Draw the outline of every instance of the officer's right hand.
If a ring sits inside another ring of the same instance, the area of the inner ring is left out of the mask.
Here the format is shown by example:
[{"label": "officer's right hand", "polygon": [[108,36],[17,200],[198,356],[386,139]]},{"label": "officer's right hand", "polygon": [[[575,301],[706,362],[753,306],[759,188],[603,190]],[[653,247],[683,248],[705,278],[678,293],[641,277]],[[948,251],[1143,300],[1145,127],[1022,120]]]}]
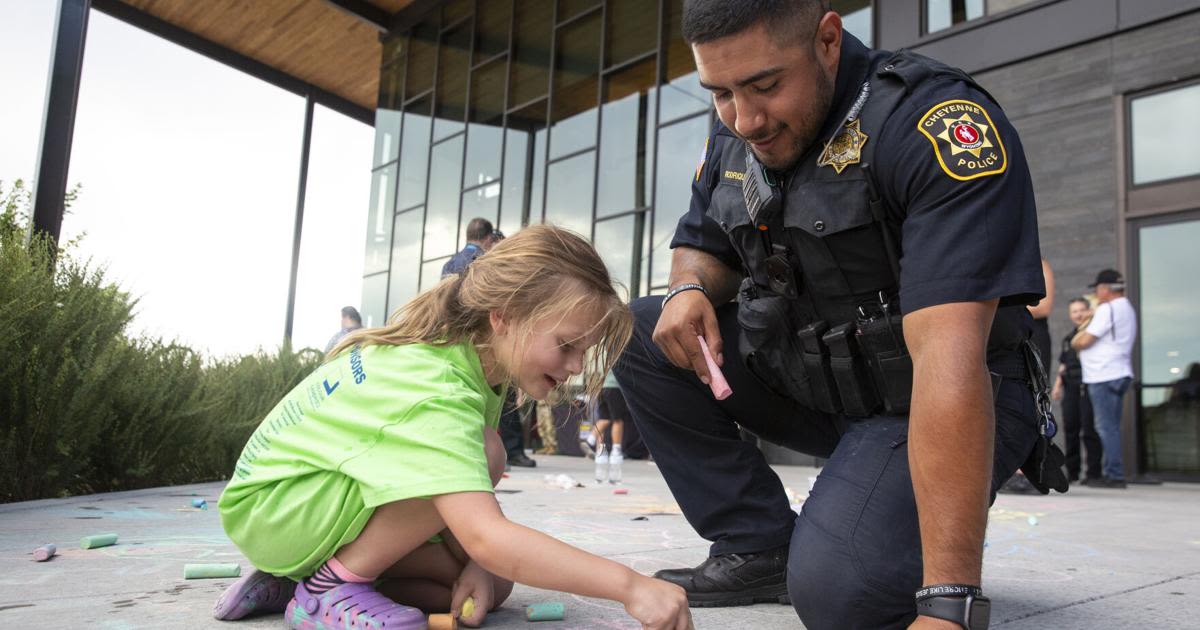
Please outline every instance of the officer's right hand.
[{"label": "officer's right hand", "polygon": [[653,340],[673,364],[681,368],[693,370],[706,385],[710,382],[707,366],[696,335],[703,335],[718,367],[723,365],[722,342],[714,307],[702,291],[690,290],[677,294],[664,306],[653,334]]}]

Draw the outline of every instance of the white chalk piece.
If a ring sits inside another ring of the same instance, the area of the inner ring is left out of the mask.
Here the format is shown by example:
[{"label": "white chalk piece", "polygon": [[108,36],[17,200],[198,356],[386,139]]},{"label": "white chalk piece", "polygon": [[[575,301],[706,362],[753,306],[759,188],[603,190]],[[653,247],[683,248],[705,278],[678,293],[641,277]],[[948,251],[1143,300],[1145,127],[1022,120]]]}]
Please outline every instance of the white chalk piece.
[{"label": "white chalk piece", "polygon": [[714,395],[717,400],[723,400],[732,394],[732,391],[719,367],[716,364],[704,338],[701,334],[698,338],[707,366],[709,373],[710,387]]},{"label": "white chalk piece", "polygon": [[86,536],[81,539],[81,548],[86,549],[90,549],[108,546],[115,544],[118,539],[118,535],[114,533],[101,534]]},{"label": "white chalk piece", "polygon": [[55,544],[47,544],[38,548],[33,552],[34,560],[38,562],[44,562],[49,560],[56,555],[57,549]]},{"label": "white chalk piece", "polygon": [[219,563],[205,564],[202,563],[198,564],[186,564],[184,568],[184,579],[226,578],[235,577],[239,577],[241,572],[241,568],[239,564],[233,563]]},{"label": "white chalk piece", "polygon": [[1031,526],[1035,526],[1038,524],[1038,520],[1036,516],[1030,515],[1027,520],[1027,521]]}]

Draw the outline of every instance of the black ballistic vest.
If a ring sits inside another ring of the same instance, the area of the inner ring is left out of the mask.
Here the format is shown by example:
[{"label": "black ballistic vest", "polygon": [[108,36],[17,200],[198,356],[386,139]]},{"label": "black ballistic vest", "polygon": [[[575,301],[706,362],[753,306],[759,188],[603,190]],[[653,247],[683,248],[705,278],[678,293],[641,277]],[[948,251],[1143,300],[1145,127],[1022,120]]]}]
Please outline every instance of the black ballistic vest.
[{"label": "black ballistic vest", "polygon": [[[743,262],[745,273],[759,291],[778,294],[778,286],[773,287],[768,257],[785,255],[794,274],[794,296],[790,301],[799,325],[821,319],[833,325],[854,321],[862,315],[860,307],[879,309],[881,293],[895,309],[899,294],[900,218],[888,217],[871,178],[870,166],[873,160],[886,160],[887,156],[873,154],[885,124],[903,98],[923,81],[944,76],[963,81],[986,94],[969,76],[959,70],[915,53],[902,51],[877,61],[868,75],[866,88],[860,85],[852,101],[865,99],[857,116],[859,128],[868,137],[858,163],[847,165],[840,174],[831,166],[817,166],[826,138],[818,138],[789,173],[777,182],[782,208],[772,216],[751,218],[743,192],[744,179],[759,167],[756,159],[747,156],[745,143],[732,139],[715,167],[721,169],[708,212],[727,234]],[[989,339],[989,350],[1015,349],[1029,335],[1027,311],[1022,307],[1000,309]],[[834,104],[841,116],[852,110],[852,102]]]}]

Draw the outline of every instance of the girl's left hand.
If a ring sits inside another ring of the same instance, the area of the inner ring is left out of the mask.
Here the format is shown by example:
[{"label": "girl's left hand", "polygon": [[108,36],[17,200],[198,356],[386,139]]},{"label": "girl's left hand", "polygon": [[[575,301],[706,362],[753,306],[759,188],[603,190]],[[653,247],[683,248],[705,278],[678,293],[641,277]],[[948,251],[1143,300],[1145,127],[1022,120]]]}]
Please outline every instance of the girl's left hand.
[{"label": "girl's left hand", "polygon": [[487,611],[491,609],[494,601],[494,577],[474,561],[469,561],[452,588],[451,613],[461,613],[463,604],[469,596],[474,599],[474,609],[470,615],[459,614],[459,623],[469,627],[477,627],[481,625],[486,615]]}]

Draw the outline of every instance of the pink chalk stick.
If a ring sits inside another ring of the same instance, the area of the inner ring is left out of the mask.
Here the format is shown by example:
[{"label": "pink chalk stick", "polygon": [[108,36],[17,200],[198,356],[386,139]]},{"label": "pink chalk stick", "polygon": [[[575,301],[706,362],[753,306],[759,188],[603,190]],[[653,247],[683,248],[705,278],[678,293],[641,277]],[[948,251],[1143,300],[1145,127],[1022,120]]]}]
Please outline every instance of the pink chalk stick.
[{"label": "pink chalk stick", "polygon": [[699,334],[698,338],[707,366],[709,373],[710,386],[716,400],[723,400],[731,395],[732,391],[727,382],[722,372],[715,362],[710,352],[703,336]]},{"label": "pink chalk stick", "polygon": [[628,489],[622,488],[616,488],[618,489],[614,489],[612,493],[615,495],[623,495],[628,494]]},{"label": "pink chalk stick", "polygon": [[36,549],[33,553],[35,561],[40,562],[44,562],[56,555],[56,545],[52,544],[47,544]]}]

